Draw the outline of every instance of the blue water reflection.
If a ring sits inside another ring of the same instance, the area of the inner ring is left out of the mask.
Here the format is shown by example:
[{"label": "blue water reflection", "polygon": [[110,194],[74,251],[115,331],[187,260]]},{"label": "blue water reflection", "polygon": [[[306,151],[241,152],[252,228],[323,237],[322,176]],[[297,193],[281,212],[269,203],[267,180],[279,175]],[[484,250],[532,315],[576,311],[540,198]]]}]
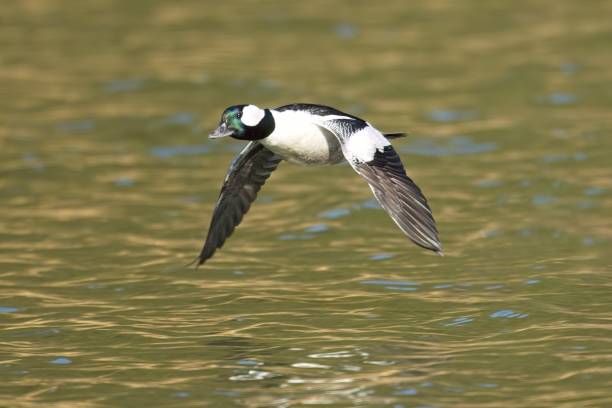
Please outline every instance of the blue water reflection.
[{"label": "blue water reflection", "polygon": [[454,136],[447,143],[438,142],[430,138],[424,139],[418,139],[406,146],[401,147],[399,151],[425,156],[441,156],[439,157],[488,153],[497,149],[497,144],[493,142],[475,142],[471,137],[465,136]]}]

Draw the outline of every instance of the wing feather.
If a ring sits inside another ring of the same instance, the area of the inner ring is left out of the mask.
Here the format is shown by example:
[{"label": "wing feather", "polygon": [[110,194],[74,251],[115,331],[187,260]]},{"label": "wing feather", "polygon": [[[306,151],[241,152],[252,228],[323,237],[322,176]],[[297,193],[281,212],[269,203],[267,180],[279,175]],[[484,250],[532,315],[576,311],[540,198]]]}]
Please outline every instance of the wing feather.
[{"label": "wing feather", "polygon": [[416,244],[425,248],[441,254],[442,250],[435,221],[426,199],[419,187],[407,175],[399,157],[391,145],[387,145],[381,150],[377,150],[372,160],[365,163],[357,163],[352,166],[369,184],[377,200],[403,232]]},{"label": "wing feather", "polygon": [[[348,119],[328,120],[320,126],[333,134],[341,144],[344,156],[356,172],[366,179],[375,197],[402,231],[416,244],[442,255],[442,249],[435,221],[430,208],[424,195],[420,189],[407,174],[399,156],[385,137],[381,133],[366,122]],[[391,139],[396,134],[391,134]]]},{"label": "wing feather", "polygon": [[270,175],[278,166],[282,158],[266,148],[258,142],[250,142],[234,160],[230,166],[215,207],[205,243],[196,261],[197,265],[201,265],[214,254],[217,249],[221,248],[226,240],[233,232],[248,211],[258,192]]}]

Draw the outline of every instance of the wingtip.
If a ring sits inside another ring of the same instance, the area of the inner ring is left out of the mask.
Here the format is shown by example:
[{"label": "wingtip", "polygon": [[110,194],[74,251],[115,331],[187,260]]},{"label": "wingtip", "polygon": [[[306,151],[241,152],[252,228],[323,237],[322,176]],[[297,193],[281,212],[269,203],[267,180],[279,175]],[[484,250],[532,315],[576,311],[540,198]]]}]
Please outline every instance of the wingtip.
[{"label": "wingtip", "polygon": [[211,256],[206,257],[201,255],[199,255],[196,260],[195,265],[196,270],[198,268],[206,262],[210,257]]},{"label": "wingtip", "polygon": [[440,242],[438,240],[434,249],[433,247],[433,251],[439,256],[444,257],[445,255],[445,254],[442,247]]},{"label": "wingtip", "polygon": [[190,262],[186,264],[185,263],[185,267],[194,267],[194,269],[198,269],[205,261],[201,256],[198,256]]}]

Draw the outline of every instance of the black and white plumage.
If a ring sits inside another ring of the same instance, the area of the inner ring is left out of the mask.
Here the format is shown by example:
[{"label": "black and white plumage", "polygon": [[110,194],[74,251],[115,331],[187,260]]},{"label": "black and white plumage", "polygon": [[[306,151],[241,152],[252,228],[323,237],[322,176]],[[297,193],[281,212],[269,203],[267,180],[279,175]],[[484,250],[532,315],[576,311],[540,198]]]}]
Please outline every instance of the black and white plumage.
[{"label": "black and white plumage", "polygon": [[232,233],[250,207],[261,187],[283,159],[300,165],[327,165],[348,161],[352,168],[367,181],[375,197],[397,225],[415,244],[442,255],[442,251],[434,218],[426,199],[420,189],[407,175],[400,159],[388,140],[404,135],[400,133],[383,134],[366,121],[327,106],[308,104],[292,104],[273,109],[261,109],[253,105],[238,105],[227,108],[223,114],[218,128],[210,134],[211,138],[230,136],[237,139],[250,141],[230,166],[217,202],[204,246],[196,261],[199,266],[210,258]]}]

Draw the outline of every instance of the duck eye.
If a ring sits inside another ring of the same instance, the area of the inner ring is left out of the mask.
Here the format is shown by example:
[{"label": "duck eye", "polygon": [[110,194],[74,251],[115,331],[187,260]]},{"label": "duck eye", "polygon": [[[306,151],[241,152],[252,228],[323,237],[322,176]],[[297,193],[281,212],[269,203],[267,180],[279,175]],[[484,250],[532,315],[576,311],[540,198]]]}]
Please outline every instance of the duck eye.
[{"label": "duck eye", "polygon": [[238,118],[240,119],[242,116],[242,112],[238,112],[237,117]]}]

